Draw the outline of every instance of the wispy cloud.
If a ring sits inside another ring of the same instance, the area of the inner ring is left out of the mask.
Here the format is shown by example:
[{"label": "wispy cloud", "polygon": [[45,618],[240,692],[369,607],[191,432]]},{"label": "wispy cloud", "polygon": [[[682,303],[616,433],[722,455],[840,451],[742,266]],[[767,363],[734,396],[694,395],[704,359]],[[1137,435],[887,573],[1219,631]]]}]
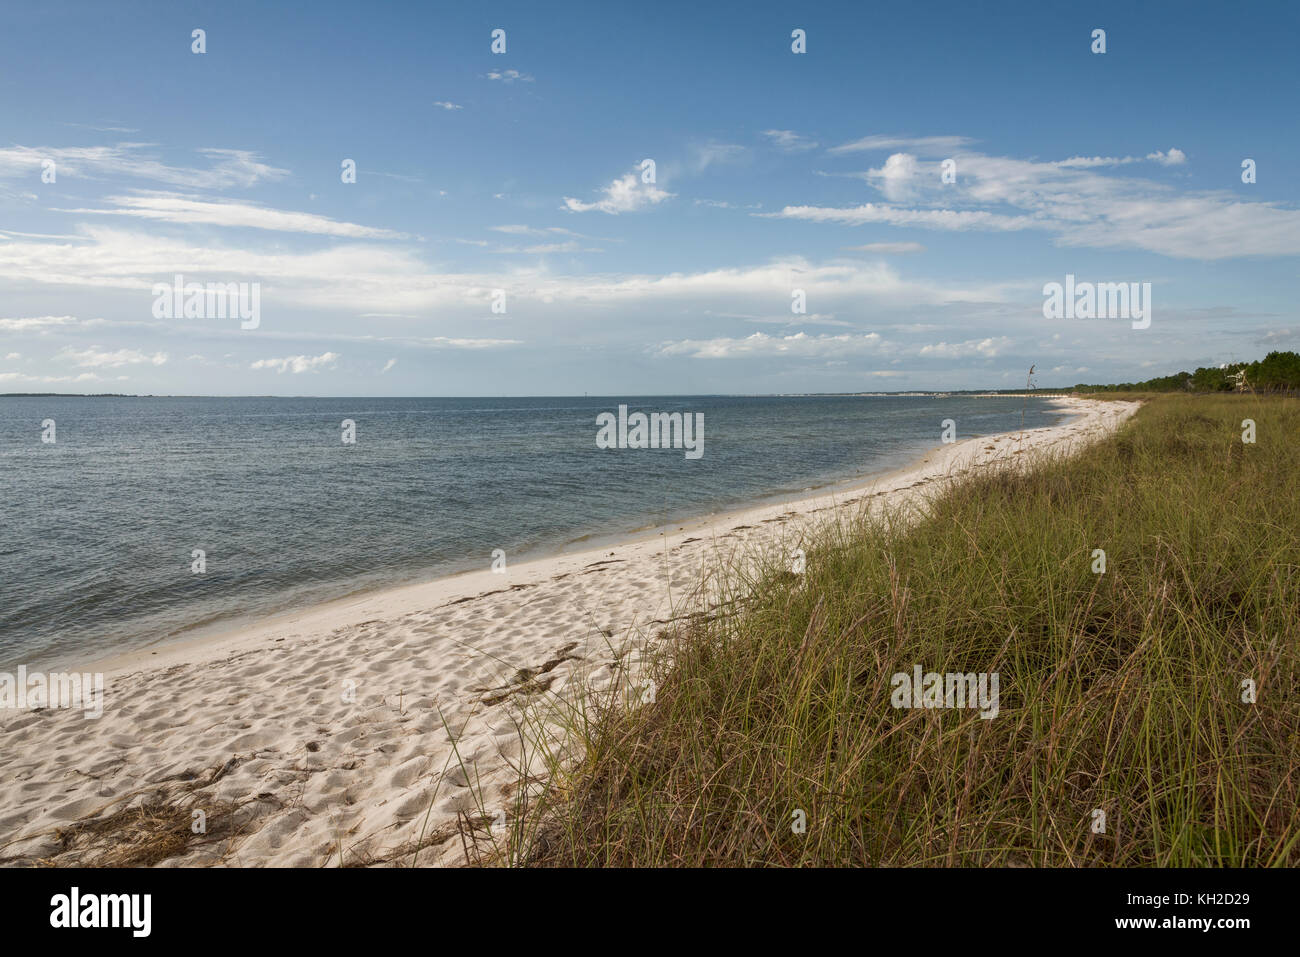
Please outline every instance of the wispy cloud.
[{"label": "wispy cloud", "polygon": [[901,254],[922,252],[926,249],[922,244],[915,242],[878,242],[857,246],[843,247],[847,250],[885,254]]},{"label": "wispy cloud", "polygon": [[69,348],[63,350],[55,356],[56,360],[69,362],[80,367],[99,368],[114,368],[127,365],[148,364],[159,366],[166,364],[168,360],[168,354],[163,352],[149,354],[136,350],[123,348],[113,351],[107,351],[92,347],[84,350],[77,350]]},{"label": "wispy cloud", "polygon": [[919,355],[926,357],[955,358],[982,357],[989,358],[994,357],[1011,345],[1013,341],[1006,337],[997,337],[953,343],[942,342],[923,346],[919,351]]},{"label": "wispy cloud", "polygon": [[107,132],[127,134],[132,134],[140,131],[136,128],[132,128],[119,126],[105,126],[68,122],[64,122],[62,125],[75,128],[86,129],[98,132]]},{"label": "wispy cloud", "polygon": [[911,209],[881,204],[866,203],[855,207],[788,206],[778,212],[754,214],[760,216],[854,225],[877,223],[900,226],[908,226],[955,231],[978,229],[997,231],[1013,231],[1046,226],[1030,216],[1012,216],[980,211],[961,211],[946,209]]},{"label": "wispy cloud", "polygon": [[463,110],[463,105],[448,101],[434,101],[433,105],[441,108],[447,111]]},{"label": "wispy cloud", "polygon": [[831,148],[827,152],[831,154],[843,154],[856,152],[877,151],[892,149],[913,149],[925,155],[936,155],[953,152],[971,144],[972,140],[964,136],[949,135],[921,137],[890,135],[872,135]]},{"label": "wispy cloud", "polygon": [[658,351],[660,355],[710,359],[726,359],[781,356],[793,356],[813,358],[833,357],[848,354],[874,353],[880,350],[883,340],[877,333],[810,336],[802,332],[787,336],[770,336],[760,332],[741,338],[719,338],[703,340],[687,339],[663,344]]},{"label": "wispy cloud", "polygon": [[[39,375],[11,372],[0,373],[0,381],[23,381],[45,383],[49,384],[56,383],[76,383],[81,382],[104,381],[103,377],[93,373],[83,373],[73,376],[61,376]],[[119,376],[123,380],[126,376]]]},{"label": "wispy cloud", "polygon": [[815,310],[826,311],[820,296],[866,297],[896,304],[1003,302],[1006,292],[1000,285],[905,280],[886,264],[856,258],[817,263],[801,257],[785,257],[757,265],[670,274],[602,273],[556,274],[536,266],[475,272],[435,269],[408,246],[347,243],[302,252],[244,244],[238,248],[184,240],[177,237],[91,226],[83,227],[85,242],[0,242],[0,279],[65,286],[139,291],[142,317],[148,318],[153,282],[170,282],[178,271],[188,276],[244,277],[263,280],[263,304],[275,302],[309,308],[374,313],[417,314],[432,308],[460,308],[478,315],[494,288],[507,288],[512,301],[587,303],[690,301],[709,308],[725,298],[734,310],[743,302],[763,311],[782,301],[788,309],[792,287],[809,288]]},{"label": "wispy cloud", "polygon": [[206,169],[170,166],[149,155],[147,151],[151,144],[121,143],[111,146],[81,147],[34,147],[16,146],[0,150],[0,179],[37,174],[46,160],[55,162],[57,176],[118,179],[131,177],[196,189],[222,189],[234,187],[250,187],[262,182],[279,180],[288,175],[288,171],[271,166],[261,161],[258,154],[251,151],[220,148],[204,148],[196,151],[211,160],[212,164]]},{"label": "wispy cloud", "polygon": [[489,80],[510,84],[516,82],[521,82],[532,83],[536,79],[530,75],[522,73],[514,69],[508,69],[500,72],[495,71],[487,73],[486,76]]},{"label": "wispy cloud", "polygon": [[21,333],[42,332],[57,328],[75,325],[79,320],[74,316],[46,316],[44,317],[16,318],[0,318],[0,331],[15,333]]},{"label": "wispy cloud", "polygon": [[[883,166],[864,175],[891,203],[868,203],[851,207],[788,206],[776,213],[754,215],[850,225],[877,223],[953,231],[975,230],[998,231],[1044,230],[1053,234],[1056,245],[1104,248],[1139,248],[1172,257],[1208,260],[1257,255],[1272,256],[1300,254],[1300,210],[1282,203],[1244,200],[1229,191],[1185,192],[1147,179],[1100,174],[1079,161],[1042,162],[966,153],[956,155],[956,183],[943,184],[938,163],[919,162],[909,154],[892,154]],[[1182,163],[1186,157],[1178,150],[1143,157],[1165,165]]]},{"label": "wispy cloud", "polygon": [[[732,164],[747,158],[750,152],[744,145],[713,141],[694,144],[688,149],[688,158],[684,168],[692,175],[699,175],[714,166]],[[675,163],[668,166],[669,175],[682,167]]]},{"label": "wispy cloud", "polygon": [[543,243],[520,247],[512,247],[506,246],[494,248],[490,251],[495,254],[545,254],[570,253],[583,251],[588,252],[601,252],[596,248],[589,248],[581,246],[578,242],[571,240],[565,242],[553,243]]},{"label": "wispy cloud", "polygon": [[762,131],[762,135],[768,138],[771,143],[780,149],[790,152],[801,152],[816,149],[819,144],[815,141],[796,132],[788,130],[769,129]]},{"label": "wispy cloud", "polygon": [[243,202],[207,200],[199,197],[174,193],[143,191],[135,195],[105,197],[104,201],[116,207],[112,209],[83,208],[60,210],[67,213],[102,215],[123,215],[184,224],[204,224],[352,238],[406,238],[404,234],[330,219],[316,214],[274,209]]}]

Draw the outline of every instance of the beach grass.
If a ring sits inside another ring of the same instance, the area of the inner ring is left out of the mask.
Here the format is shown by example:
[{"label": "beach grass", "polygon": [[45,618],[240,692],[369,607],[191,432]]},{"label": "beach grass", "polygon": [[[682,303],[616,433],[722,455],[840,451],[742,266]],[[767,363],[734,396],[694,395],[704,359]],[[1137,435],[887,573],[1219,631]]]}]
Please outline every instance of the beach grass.
[{"label": "beach grass", "polygon": [[[732,576],[731,593],[743,613],[694,619],[657,643],[647,670],[655,694],[631,707],[610,701],[571,724],[573,760],[557,761],[501,860],[532,866],[1295,866],[1300,851],[1300,399],[1228,395],[1152,397],[1119,432],[1068,458],[1038,456],[959,480],[929,504],[925,516],[875,514],[832,524],[818,531],[800,575],[774,560],[759,576]],[[918,666],[925,672],[999,675],[997,716],[971,708],[894,707],[894,677]],[[1243,442],[1244,419],[1255,422],[1255,442]]]}]

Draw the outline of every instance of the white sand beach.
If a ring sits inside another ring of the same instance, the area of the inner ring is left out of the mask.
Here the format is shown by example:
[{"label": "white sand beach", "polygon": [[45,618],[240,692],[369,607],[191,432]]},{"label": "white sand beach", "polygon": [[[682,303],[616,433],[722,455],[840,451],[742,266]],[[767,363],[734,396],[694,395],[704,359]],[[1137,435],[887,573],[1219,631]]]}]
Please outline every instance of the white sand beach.
[{"label": "white sand beach", "polygon": [[217,863],[236,866],[453,865],[466,860],[457,815],[508,817],[523,766],[538,776],[545,763],[520,737],[520,716],[542,705],[608,691],[619,679],[635,686],[639,655],[666,623],[697,608],[702,570],[723,568],[766,549],[795,550],[814,524],[869,504],[918,502],[972,468],[999,468],[1042,450],[1068,451],[1113,430],[1136,410],[1136,404],[1066,398],[1051,400],[1074,415],[1066,424],[943,445],[909,467],[830,494],[714,515],[600,548],[444,578],[313,607],[222,635],[134,653],[87,669],[105,672],[104,714],[97,720],[63,709],[0,711],[0,861],[11,865],[95,863],[123,837],[113,830],[98,837],[84,823],[130,807],[182,807],[182,824],[203,809],[209,832],[162,862],[165,866]]}]

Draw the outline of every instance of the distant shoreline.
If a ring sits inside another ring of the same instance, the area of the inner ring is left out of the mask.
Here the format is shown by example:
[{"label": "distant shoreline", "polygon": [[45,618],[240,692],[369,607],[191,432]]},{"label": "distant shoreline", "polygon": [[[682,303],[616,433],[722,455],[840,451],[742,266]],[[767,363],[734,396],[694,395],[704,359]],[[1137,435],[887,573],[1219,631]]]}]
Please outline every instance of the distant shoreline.
[{"label": "distant shoreline", "polygon": [[490,395],[452,396],[376,395],[336,396],[261,394],[245,395],[131,394],[107,393],[90,394],[72,393],[0,393],[0,398],[112,398],[135,399],[269,399],[372,400],[376,399],[441,400],[600,398],[613,399],[675,399],[697,397],[728,398],[909,397],[937,397],[952,396],[975,397],[1066,397],[1073,394],[1073,388],[1041,388],[1032,390],[944,390],[885,392],[771,393],[700,393],[620,394]]}]

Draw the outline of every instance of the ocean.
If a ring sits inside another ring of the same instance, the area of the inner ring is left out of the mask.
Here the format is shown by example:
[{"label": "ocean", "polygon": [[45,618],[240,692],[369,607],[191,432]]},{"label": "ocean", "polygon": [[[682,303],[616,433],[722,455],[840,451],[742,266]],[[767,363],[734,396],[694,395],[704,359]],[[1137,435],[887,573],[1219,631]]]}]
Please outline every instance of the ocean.
[{"label": "ocean", "polygon": [[[675,397],[531,398],[332,398],[0,397],[0,668],[105,656],[228,627],[268,614],[357,592],[490,566],[496,549],[512,563],[751,503],[797,497],[901,466],[939,443],[943,419],[953,419],[958,439],[1020,428],[1021,399],[956,396]],[[598,448],[597,416],[635,411],[703,414],[703,455],[691,459],[682,448]],[[1041,397],[1023,401],[1025,428],[1056,424],[1064,415]],[[344,419],[355,424],[355,442],[344,443]]]}]

